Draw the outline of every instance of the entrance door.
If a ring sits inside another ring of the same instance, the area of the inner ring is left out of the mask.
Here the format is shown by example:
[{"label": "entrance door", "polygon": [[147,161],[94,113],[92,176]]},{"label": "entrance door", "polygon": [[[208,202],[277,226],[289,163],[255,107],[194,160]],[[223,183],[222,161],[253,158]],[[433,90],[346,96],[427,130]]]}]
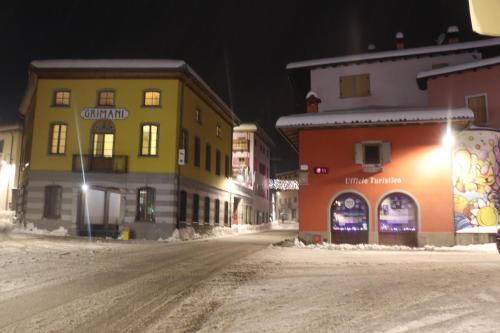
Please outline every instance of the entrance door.
[{"label": "entrance door", "polygon": [[86,192],[82,192],[81,201],[80,200],[81,221],[79,224],[79,234],[83,236],[88,236],[89,232],[93,236],[112,236],[117,233],[120,221],[121,203],[121,195],[118,191],[113,189],[93,188],[89,188]]},{"label": "entrance door", "polygon": [[379,240],[379,244],[392,245],[403,245],[411,247],[415,247],[418,246],[417,235],[417,207],[415,201],[409,196],[403,193],[391,193],[384,198],[379,205],[378,210]]},{"label": "entrance door", "polygon": [[368,243],[369,210],[367,202],[359,195],[355,193],[343,193],[333,200],[331,208],[331,224],[332,242],[338,244],[344,243],[353,244]]}]

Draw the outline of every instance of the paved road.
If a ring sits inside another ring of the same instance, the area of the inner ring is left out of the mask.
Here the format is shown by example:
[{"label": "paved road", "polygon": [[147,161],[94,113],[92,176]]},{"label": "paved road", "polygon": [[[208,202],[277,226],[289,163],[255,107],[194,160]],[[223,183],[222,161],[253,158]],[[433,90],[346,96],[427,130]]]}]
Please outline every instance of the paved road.
[{"label": "paved road", "polygon": [[[0,260],[0,332],[69,332],[140,332],[149,328],[161,318],[165,317],[203,281],[210,278],[236,261],[267,247],[272,243],[295,236],[296,231],[273,231],[263,233],[171,244],[155,242],[126,245],[117,249],[112,244],[108,247],[80,250],[74,243],[52,249],[49,240],[33,245],[33,241],[15,242],[10,248],[13,259]],[[14,251],[24,251],[22,256]]]}]

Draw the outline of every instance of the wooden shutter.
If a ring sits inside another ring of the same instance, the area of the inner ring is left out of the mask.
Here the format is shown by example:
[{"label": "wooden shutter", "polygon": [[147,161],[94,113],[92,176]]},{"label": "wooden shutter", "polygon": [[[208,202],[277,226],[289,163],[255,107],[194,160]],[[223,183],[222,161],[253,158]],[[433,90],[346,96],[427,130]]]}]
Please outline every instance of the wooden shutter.
[{"label": "wooden shutter", "polygon": [[355,164],[363,164],[363,148],[361,143],[356,143],[354,149],[354,160]]},{"label": "wooden shutter", "polygon": [[390,162],[391,160],[391,146],[389,142],[383,142],[382,145],[382,164],[386,164]]}]

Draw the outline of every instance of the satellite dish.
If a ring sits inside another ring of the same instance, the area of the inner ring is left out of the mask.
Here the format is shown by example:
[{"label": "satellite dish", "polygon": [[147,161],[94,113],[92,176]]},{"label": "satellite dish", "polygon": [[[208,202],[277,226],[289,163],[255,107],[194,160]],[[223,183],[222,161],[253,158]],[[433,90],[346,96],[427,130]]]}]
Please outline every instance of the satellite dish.
[{"label": "satellite dish", "polygon": [[436,44],[438,45],[442,45],[445,40],[446,36],[446,34],[445,33],[441,33],[441,35],[440,33],[436,40]]}]

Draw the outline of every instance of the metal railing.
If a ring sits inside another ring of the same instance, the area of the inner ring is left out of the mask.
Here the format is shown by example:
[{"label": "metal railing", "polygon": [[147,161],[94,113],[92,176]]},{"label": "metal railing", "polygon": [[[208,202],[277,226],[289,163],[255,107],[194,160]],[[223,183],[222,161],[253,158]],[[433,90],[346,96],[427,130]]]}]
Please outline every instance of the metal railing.
[{"label": "metal railing", "polygon": [[116,173],[128,173],[128,156],[124,155],[115,155],[111,157],[107,157],[88,155],[82,155],[82,159],[80,159],[80,155],[74,154],[72,160],[72,168],[73,172],[81,172],[82,170],[86,172],[93,172]]}]

